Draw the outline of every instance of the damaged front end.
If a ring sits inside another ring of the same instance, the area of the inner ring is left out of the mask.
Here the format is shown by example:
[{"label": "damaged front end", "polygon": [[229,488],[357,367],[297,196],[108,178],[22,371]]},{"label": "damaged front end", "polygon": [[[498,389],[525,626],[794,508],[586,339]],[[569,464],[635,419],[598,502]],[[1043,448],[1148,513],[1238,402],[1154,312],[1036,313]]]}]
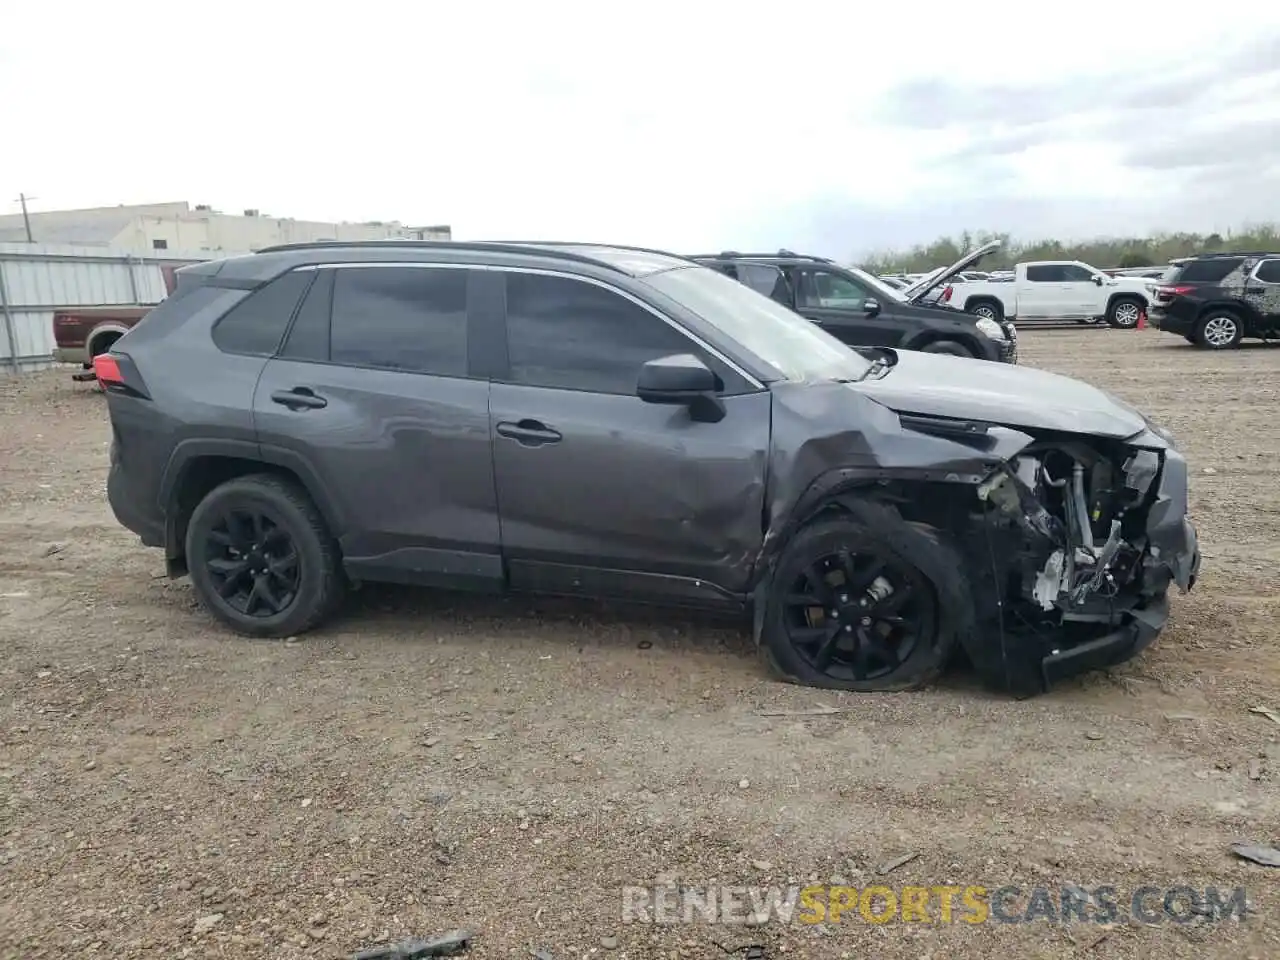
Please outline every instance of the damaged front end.
[{"label": "damaged front end", "polygon": [[975,487],[978,503],[966,549],[978,574],[973,580],[978,628],[969,650],[978,670],[1013,690],[1044,689],[1064,676],[1121,662],[1145,648],[1163,628],[1168,616],[1167,589],[1172,582],[1184,593],[1195,585],[1200,559],[1195,530],[1187,517],[1187,468],[1185,460],[1163,436],[1149,430],[1126,441],[1074,436],[1039,438]]}]

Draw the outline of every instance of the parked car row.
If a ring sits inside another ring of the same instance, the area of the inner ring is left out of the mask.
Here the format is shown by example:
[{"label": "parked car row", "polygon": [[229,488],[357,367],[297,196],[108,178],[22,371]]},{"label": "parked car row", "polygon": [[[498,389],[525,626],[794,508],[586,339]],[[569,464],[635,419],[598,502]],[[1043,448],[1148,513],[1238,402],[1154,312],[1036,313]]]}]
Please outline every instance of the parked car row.
[{"label": "parked car row", "polygon": [[1113,268],[1105,271],[1078,261],[1041,261],[1020,263],[1010,272],[992,271],[985,280],[971,281],[960,271],[937,294],[936,304],[995,321],[1075,320],[1082,323],[1103,322],[1121,329],[1136,328],[1145,314],[1154,327],[1183,336],[1189,343],[1217,351],[1237,347],[1243,339],[1280,340],[1280,251],[1210,253],[1176,260],[1163,268]]},{"label": "parked car row", "polygon": [[[582,595],[744,611],[766,662],[791,681],[854,691],[906,689],[930,681],[960,649],[994,687],[1035,693],[1062,675],[1126,660],[1154,640],[1168,618],[1168,591],[1194,587],[1201,557],[1187,510],[1187,465],[1170,435],[1135,409],[1083,382],[1016,365],[971,359],[1013,359],[1011,324],[918,303],[948,272],[895,293],[868,275],[798,254],[681,256],[634,248],[582,244],[382,242],[296,244],[183,268],[175,292],[93,361],[112,420],[108,498],[117,520],[163,554],[169,576],[190,576],[195,595],[215,618],[244,636],[289,637],[326,622],[353,582],[389,581],[483,590]],[[894,345],[853,351],[836,337],[858,341],[895,327]]]}]

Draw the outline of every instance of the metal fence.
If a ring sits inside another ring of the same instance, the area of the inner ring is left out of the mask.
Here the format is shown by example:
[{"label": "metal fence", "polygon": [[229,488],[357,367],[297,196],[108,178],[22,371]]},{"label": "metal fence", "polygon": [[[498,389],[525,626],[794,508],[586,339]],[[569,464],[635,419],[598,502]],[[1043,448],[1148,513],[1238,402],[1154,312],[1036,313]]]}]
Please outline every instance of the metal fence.
[{"label": "metal fence", "polygon": [[125,306],[152,306],[165,299],[174,271],[183,264],[210,259],[215,253],[163,251],[161,256],[143,257],[108,248],[20,243],[0,243],[0,370],[16,372],[52,366],[54,339],[53,316],[59,309],[80,307]]}]

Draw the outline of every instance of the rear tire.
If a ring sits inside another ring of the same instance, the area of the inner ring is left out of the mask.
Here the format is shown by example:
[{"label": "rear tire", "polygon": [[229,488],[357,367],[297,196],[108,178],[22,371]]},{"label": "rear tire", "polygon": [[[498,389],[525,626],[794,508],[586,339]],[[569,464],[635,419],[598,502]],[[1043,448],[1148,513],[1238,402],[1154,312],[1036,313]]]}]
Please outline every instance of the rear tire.
[{"label": "rear tire", "polygon": [[974,358],[975,354],[962,343],[951,340],[937,340],[922,346],[921,352],[970,358]]},{"label": "rear tire", "polygon": [[967,306],[965,312],[975,316],[988,318],[1000,323],[1004,318],[1003,309],[997,300],[980,300]]},{"label": "rear tire", "polygon": [[282,637],[300,634],[318,625],[335,611],[344,596],[345,583],[341,568],[339,550],[318,510],[305,492],[293,482],[272,474],[257,474],[226,481],[207,494],[195,508],[189,521],[185,547],[188,567],[196,597],[215,618],[241,635],[256,637]]},{"label": "rear tire", "polygon": [[904,521],[895,508],[867,501],[853,501],[846,512],[829,514],[802,528],[784,550],[768,589],[761,641],[762,654],[773,671],[791,683],[860,692],[884,692],[917,688],[933,681],[945,668],[971,615],[971,602],[959,559],[929,527]]},{"label": "rear tire", "polygon": [[1243,323],[1236,314],[1225,310],[1211,310],[1198,320],[1193,331],[1196,345],[1206,349],[1219,350],[1235,348],[1243,337]]}]

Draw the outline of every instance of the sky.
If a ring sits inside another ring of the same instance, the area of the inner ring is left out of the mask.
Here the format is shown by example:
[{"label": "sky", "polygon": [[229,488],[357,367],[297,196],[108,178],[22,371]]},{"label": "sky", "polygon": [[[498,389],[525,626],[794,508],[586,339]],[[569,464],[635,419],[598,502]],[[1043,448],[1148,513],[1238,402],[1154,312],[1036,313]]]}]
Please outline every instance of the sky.
[{"label": "sky", "polygon": [[32,210],[178,200],[302,219],[451,224],[456,239],[570,239],[651,246],[683,252],[786,248],[841,258],[919,243],[965,229],[1010,231],[1021,239],[1138,235],[1165,230],[1219,231],[1280,217],[1280,3],[1246,0],[1221,5],[1221,26],[1203,5],[1076,1],[1068,5],[912,3],[801,2],[784,5],[652,0],[639,4],[560,2],[297,3],[292,0],[222,0],[215,4],[62,2],[10,4],[0,33],[0,192],[0,213],[16,213],[19,191],[33,197]]}]

